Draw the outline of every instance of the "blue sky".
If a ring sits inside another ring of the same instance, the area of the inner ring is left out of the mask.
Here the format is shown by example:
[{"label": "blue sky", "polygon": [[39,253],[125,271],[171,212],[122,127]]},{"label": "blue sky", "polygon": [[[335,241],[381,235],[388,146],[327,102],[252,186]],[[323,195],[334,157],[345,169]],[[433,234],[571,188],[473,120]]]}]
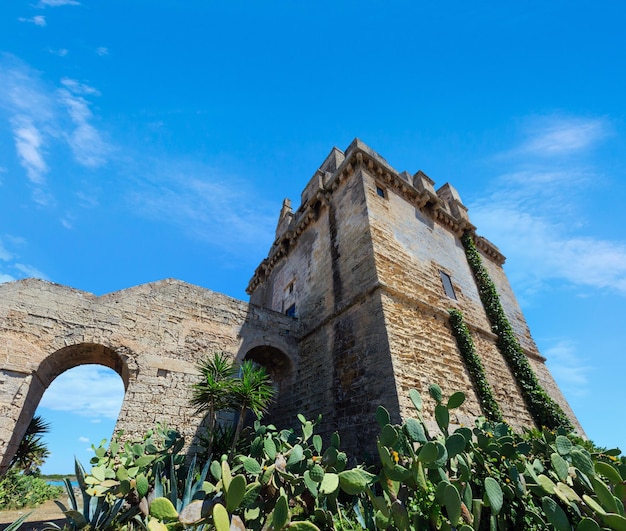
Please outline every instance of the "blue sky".
[{"label": "blue sky", "polygon": [[[0,282],[34,276],[100,294],[171,276],[246,300],[246,283],[269,247],[284,196],[298,203],[300,192],[334,144],[344,150],[355,136],[361,138],[399,170],[424,171],[440,186],[450,181],[459,191],[479,232],[494,242],[508,258],[505,266],[542,353],[589,436],[599,444],[626,448],[624,314],[626,309],[625,162],[626,8],[621,2],[430,2],[246,2],[110,0],[13,0],[0,6]],[[53,454],[43,471],[71,472],[73,453],[86,463],[90,444],[110,435],[122,394],[120,378],[89,366],[58,377],[44,397],[40,411],[54,426],[48,438]],[[67,391],[87,381],[80,403]]]}]

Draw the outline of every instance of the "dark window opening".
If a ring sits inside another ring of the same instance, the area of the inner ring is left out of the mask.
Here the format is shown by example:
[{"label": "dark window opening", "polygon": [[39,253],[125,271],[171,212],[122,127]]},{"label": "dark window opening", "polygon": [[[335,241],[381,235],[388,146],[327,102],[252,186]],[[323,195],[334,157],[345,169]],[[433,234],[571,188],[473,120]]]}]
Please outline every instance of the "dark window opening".
[{"label": "dark window opening", "polygon": [[381,198],[385,198],[385,190],[382,188],[378,186],[376,188],[377,195],[381,197]]},{"label": "dark window opening", "polygon": [[287,316],[296,318],[296,306],[297,305],[293,304],[292,305],[288,307],[285,313]]},{"label": "dark window opening", "polygon": [[293,293],[294,289],[294,282],[291,282],[288,287],[288,293]]},{"label": "dark window opening", "polygon": [[448,297],[452,299],[457,300],[457,298],[452,284],[451,277],[443,271],[440,271],[440,275],[441,279],[444,289],[445,293]]}]

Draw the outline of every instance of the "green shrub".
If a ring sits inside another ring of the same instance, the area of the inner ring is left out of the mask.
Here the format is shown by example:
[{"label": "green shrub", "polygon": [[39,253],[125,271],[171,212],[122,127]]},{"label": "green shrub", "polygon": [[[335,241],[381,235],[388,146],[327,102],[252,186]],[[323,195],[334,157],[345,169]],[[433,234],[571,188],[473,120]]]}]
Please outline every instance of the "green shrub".
[{"label": "green shrub", "polygon": [[62,494],[63,488],[49,485],[44,479],[31,475],[26,475],[12,468],[0,481],[0,509],[17,509],[25,507],[35,507],[48,500],[57,498]]}]

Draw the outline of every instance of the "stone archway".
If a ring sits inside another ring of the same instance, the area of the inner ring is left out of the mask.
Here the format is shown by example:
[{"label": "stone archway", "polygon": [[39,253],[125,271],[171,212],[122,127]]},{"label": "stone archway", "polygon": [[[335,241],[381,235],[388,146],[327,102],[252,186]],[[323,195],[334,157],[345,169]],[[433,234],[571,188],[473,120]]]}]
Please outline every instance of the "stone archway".
[{"label": "stone archway", "polygon": [[91,343],[82,343],[61,348],[43,359],[39,365],[28,378],[27,391],[18,398],[21,402],[20,414],[14,419],[15,424],[4,455],[0,464],[0,470],[4,472],[12,459],[45,391],[58,376],[66,371],[82,365],[94,364],[105,366],[115,371],[123,381],[125,393],[128,388],[130,379],[128,365],[122,357],[112,349],[99,344]]},{"label": "stone archway", "polygon": [[264,345],[260,345],[249,350],[244,357],[244,359],[251,360],[260,365],[266,368],[276,388],[278,395],[286,391],[285,386],[289,385],[291,376],[293,375],[293,364],[288,356],[282,351],[275,347]]},{"label": "stone archway", "polygon": [[257,345],[247,344],[240,351],[240,355],[236,358],[240,361],[245,360],[251,360],[265,368],[271,377],[276,392],[273,402],[270,406],[266,421],[280,425],[289,425],[291,418],[290,403],[292,399],[293,384],[296,376],[296,364],[287,353],[273,342],[269,343],[266,341]]}]

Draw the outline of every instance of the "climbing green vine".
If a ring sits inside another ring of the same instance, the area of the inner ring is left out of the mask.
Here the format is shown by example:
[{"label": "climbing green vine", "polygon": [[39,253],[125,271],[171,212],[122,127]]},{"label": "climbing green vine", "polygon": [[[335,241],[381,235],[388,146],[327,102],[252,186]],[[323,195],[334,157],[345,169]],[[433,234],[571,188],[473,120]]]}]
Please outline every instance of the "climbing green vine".
[{"label": "climbing green vine", "polygon": [[533,418],[538,425],[551,428],[563,427],[569,430],[573,429],[571,422],[560,407],[545,391],[541,386],[526,357],[514,333],[501,305],[499,297],[494,284],[484,266],[481,258],[470,233],[466,231],[461,239],[465,249],[468,262],[476,280],[480,297],[491,325],[492,330],[498,337],[497,346],[507,362],[521,389],[522,395]]},{"label": "climbing green vine", "polygon": [[458,346],[467,368],[478,396],[481,406],[486,418],[491,421],[498,422],[502,422],[503,418],[500,408],[493,394],[492,389],[487,380],[484,368],[480,359],[476,352],[475,346],[468,328],[461,312],[452,308],[449,312],[449,321]]}]

